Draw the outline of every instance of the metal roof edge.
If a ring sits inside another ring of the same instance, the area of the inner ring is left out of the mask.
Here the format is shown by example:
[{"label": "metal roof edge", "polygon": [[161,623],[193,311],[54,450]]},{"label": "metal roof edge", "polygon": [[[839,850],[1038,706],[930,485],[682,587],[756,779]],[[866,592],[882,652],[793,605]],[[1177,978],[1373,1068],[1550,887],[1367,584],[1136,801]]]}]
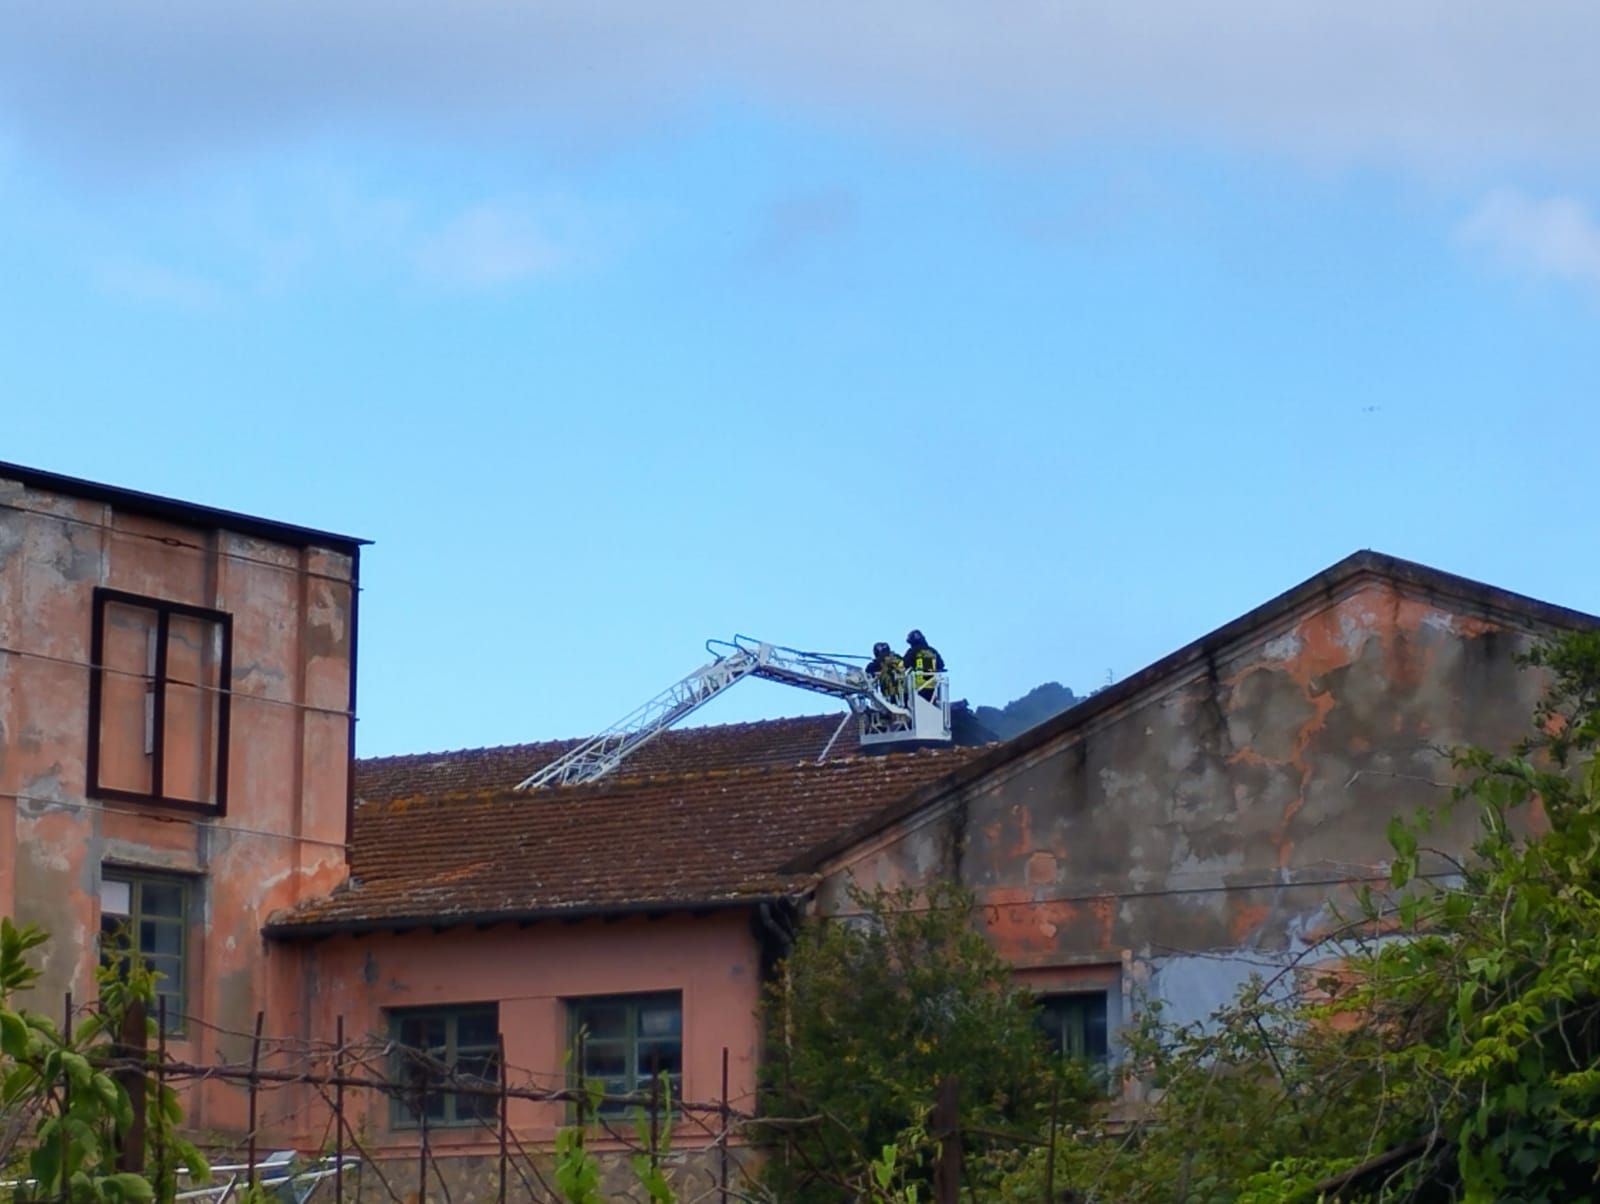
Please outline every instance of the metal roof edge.
[{"label": "metal roof edge", "polygon": [[28,486],[110,504],[125,511],[201,527],[224,529],[299,547],[319,546],[352,553],[361,547],[372,544],[371,540],[311,528],[70,476],[8,462],[0,461],[0,477],[17,480]]}]

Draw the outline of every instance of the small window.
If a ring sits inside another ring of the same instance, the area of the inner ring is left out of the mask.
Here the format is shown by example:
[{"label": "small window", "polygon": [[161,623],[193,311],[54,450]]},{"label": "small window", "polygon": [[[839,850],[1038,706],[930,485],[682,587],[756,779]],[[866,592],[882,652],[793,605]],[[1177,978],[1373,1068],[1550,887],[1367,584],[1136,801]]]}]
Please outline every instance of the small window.
[{"label": "small window", "polygon": [[467,1004],[419,1009],[392,1010],[389,1014],[390,1037],[395,1044],[391,1075],[403,1085],[393,1102],[392,1122],[396,1128],[420,1127],[424,1116],[429,1127],[472,1124],[492,1120],[498,1115],[498,1096],[482,1089],[469,1093],[451,1090],[452,1086],[498,1089],[500,1076],[498,1060],[498,1004]]},{"label": "small window", "polygon": [[[679,992],[655,994],[588,998],[569,1000],[569,1016],[574,1048],[573,1064],[582,1081],[597,1081],[606,1097],[649,1093],[652,1081],[665,1072],[672,1099],[680,1098],[682,1073],[682,1010]],[[602,1114],[613,1115],[629,1112],[630,1105],[613,1098],[601,1105]]]},{"label": "small window", "polygon": [[134,956],[156,974],[157,1007],[164,1001],[168,1032],[182,1032],[185,1012],[189,882],[179,877],[135,874],[106,868],[101,875],[101,963],[105,966],[126,967]]},{"label": "small window", "polygon": [[90,793],[98,797],[165,804],[223,814],[226,802],[231,664],[231,617],[225,613],[98,588],[94,593],[90,691],[90,736],[87,764]]},{"label": "small window", "polygon": [[1096,1066],[1105,1066],[1108,1055],[1108,997],[1105,990],[1043,995],[1039,1004],[1038,1020],[1054,1050],[1060,1055],[1085,1061]]}]

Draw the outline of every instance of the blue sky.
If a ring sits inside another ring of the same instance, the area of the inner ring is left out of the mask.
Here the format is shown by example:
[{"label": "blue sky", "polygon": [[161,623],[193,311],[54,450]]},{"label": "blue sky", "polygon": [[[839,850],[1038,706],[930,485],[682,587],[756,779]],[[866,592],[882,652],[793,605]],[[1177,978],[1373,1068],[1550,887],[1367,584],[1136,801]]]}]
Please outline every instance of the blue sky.
[{"label": "blue sky", "polygon": [[[1417,3],[1398,15],[1244,0],[1190,7],[818,3],[788,14],[746,5],[289,4],[242,12],[177,0],[74,16],[46,4],[13,10],[0,67],[0,458],[365,536],[360,748],[369,754],[561,737],[601,727],[700,662],[703,640],[742,632],[803,647],[855,650],[921,625],[951,661],[957,694],[999,704],[1050,678],[1083,690],[1134,670],[1360,547],[1374,547],[1576,607],[1600,610],[1590,463],[1600,429],[1600,86],[1588,60],[1600,20],[1587,6]],[[806,696],[748,682],[705,713],[713,721],[818,709]]]}]

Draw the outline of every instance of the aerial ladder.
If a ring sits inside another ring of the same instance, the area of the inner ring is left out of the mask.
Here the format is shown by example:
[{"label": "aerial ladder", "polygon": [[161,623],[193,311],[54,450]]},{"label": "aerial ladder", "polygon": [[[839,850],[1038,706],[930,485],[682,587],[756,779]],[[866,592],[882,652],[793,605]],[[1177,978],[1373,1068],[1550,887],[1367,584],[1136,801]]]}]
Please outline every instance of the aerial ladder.
[{"label": "aerial ladder", "polygon": [[713,659],[664,690],[603,731],[582,742],[517,785],[518,792],[546,786],[577,785],[595,781],[610,772],[630,754],[745,678],[754,677],[779,682],[842,700],[857,721],[860,744],[865,747],[916,742],[948,742],[952,739],[947,674],[928,674],[918,689],[906,678],[892,694],[851,657],[802,651],[736,635],[732,641],[708,640],[706,646]]}]

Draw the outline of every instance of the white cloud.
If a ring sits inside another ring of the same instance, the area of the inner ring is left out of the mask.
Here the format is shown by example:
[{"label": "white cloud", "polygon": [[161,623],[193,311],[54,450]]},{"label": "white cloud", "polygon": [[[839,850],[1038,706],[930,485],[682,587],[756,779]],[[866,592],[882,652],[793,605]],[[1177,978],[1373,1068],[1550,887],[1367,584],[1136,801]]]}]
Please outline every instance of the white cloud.
[{"label": "white cloud", "polygon": [[115,259],[99,264],[98,278],[102,288],[111,293],[138,301],[195,310],[213,310],[226,301],[226,292],[220,285],[201,276],[181,271],[153,261],[134,259]]},{"label": "white cloud", "polygon": [[1566,195],[1536,200],[1513,190],[1501,190],[1487,196],[1473,213],[1460,224],[1457,235],[1466,243],[1487,252],[1506,268],[1536,276],[1551,277],[1600,287],[1600,228],[1583,203]]},{"label": "white cloud", "polygon": [[988,147],[1056,149],[1080,139],[1144,133],[1336,161],[1385,161],[1410,166],[1600,161],[1600,74],[1592,66],[1600,37],[1600,7],[1591,0],[1408,0],[1404,4],[1263,0],[1130,4],[1123,0],[1012,0],[997,6],[962,0],[828,0],[778,5],[725,0],[663,5],[656,0],[295,0],[246,6],[193,0],[90,6],[24,0],[9,9],[0,50],[0,119],[31,147],[82,168],[162,170],[173,162],[310,136],[378,131],[403,139],[512,145],[538,138],[565,148],[659,121],[711,97],[945,138],[954,132]]},{"label": "white cloud", "polygon": [[467,209],[445,223],[438,231],[421,239],[414,254],[417,267],[426,279],[447,285],[468,288],[489,288],[512,284],[555,271],[567,263],[570,255],[527,211],[502,203],[486,203]]}]

